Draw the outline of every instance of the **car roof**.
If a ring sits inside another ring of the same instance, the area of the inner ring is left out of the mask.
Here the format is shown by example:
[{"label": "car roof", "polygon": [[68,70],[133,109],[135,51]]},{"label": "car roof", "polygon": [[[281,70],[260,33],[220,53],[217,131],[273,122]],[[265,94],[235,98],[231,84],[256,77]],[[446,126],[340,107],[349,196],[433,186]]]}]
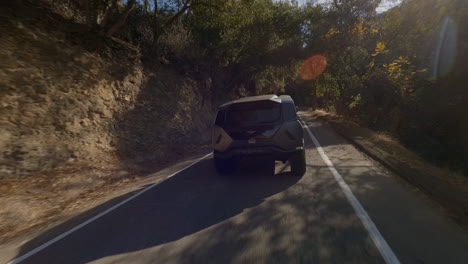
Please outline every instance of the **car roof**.
[{"label": "car roof", "polygon": [[287,101],[292,102],[292,98],[288,95],[284,95],[278,96],[274,94],[270,94],[266,95],[262,95],[256,96],[245,97],[225,103],[219,107],[220,109],[229,107],[230,106],[236,104],[252,103],[259,102],[268,102],[281,103],[285,101]]}]

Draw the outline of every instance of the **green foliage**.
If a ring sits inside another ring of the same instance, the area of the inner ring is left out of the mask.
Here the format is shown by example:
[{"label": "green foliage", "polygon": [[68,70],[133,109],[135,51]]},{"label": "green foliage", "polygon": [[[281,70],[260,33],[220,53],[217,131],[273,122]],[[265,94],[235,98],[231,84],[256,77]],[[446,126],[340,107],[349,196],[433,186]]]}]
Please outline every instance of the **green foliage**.
[{"label": "green foliage", "polygon": [[[296,74],[290,70],[296,66],[302,44],[302,36],[301,27],[303,22],[301,8],[282,2],[274,2],[270,0],[258,0],[256,1],[226,1],[222,4],[218,4],[216,9],[202,5],[194,9],[189,19],[189,26],[195,39],[210,57],[222,67],[231,70],[233,83],[247,83],[252,81],[256,82],[255,88],[250,92],[267,91],[275,90],[279,83],[283,83],[284,75],[292,76]],[[265,87],[268,83],[271,87]]]},{"label": "green foliage", "polygon": [[[278,92],[289,92],[301,103],[334,110],[341,114],[358,117],[371,127],[388,130],[399,135],[409,144],[422,147],[429,137],[434,146],[447,146],[454,148],[463,141],[461,148],[468,150],[468,123],[465,116],[468,111],[467,75],[468,61],[468,2],[464,0],[406,0],[399,6],[380,14],[374,12],[381,0],[333,0],[328,6],[291,4],[287,1],[263,0],[171,0],[163,1],[151,0],[137,1],[128,16],[124,16],[129,4],[117,7],[117,0],[88,0],[88,15],[94,23],[112,25],[125,18],[125,25],[117,31],[116,36],[140,47],[148,63],[161,62],[174,65],[182,73],[209,80],[211,92],[220,94],[233,93],[245,95]],[[328,68],[314,80],[303,81],[297,76],[302,63],[313,55],[320,55],[326,58]],[[447,34],[442,32],[448,19],[453,21],[456,45],[448,55],[440,54],[440,46],[448,45]],[[446,163],[468,164],[468,152],[453,159]],[[440,71],[441,59],[446,61],[447,71]],[[434,149],[431,155],[442,159]],[[448,131],[455,131],[450,136]]]},{"label": "green foliage", "polygon": [[[388,130],[400,136],[402,140],[430,159],[452,167],[468,171],[466,153],[460,154],[459,149],[468,149],[468,127],[466,117],[462,114],[468,111],[468,94],[466,89],[467,77],[466,72],[468,57],[468,22],[468,3],[462,0],[407,0],[401,5],[381,14],[374,14],[371,8],[363,8],[366,1],[339,1],[326,10],[311,9],[308,13],[306,39],[307,49],[310,54],[324,54],[327,58],[328,66],[326,72],[314,80],[305,83],[301,80],[296,88],[307,87],[311,92],[306,94],[316,99],[304,100],[317,104],[313,107],[321,107],[334,110],[341,114],[358,117],[373,128]],[[446,33],[442,34],[447,17],[453,20],[457,30],[455,51],[451,50],[447,55],[441,54],[437,61],[440,45],[446,45]],[[444,75],[434,68],[441,64],[440,59],[453,61]],[[451,58],[445,58],[450,52],[456,54]],[[343,8],[350,4],[353,8]],[[459,154],[447,156],[451,152]]]}]

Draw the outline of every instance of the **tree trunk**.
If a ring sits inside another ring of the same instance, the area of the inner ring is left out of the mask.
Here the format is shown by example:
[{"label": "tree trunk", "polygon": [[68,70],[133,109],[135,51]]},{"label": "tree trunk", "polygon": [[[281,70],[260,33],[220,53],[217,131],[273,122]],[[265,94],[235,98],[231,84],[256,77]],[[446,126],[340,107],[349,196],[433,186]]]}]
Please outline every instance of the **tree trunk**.
[{"label": "tree trunk", "polygon": [[110,37],[118,31],[125,23],[128,16],[133,9],[136,2],[136,0],[128,0],[126,8],[124,12],[119,18],[109,29],[106,33],[106,37]]},{"label": "tree trunk", "polygon": [[160,36],[164,34],[166,31],[178,17],[179,17],[187,10],[192,7],[191,6],[192,0],[185,0],[185,1],[181,9],[168,20],[164,25],[160,25],[157,12],[158,4],[157,0],[154,0],[155,8],[155,10],[153,20],[153,49],[156,50],[159,40]]},{"label": "tree trunk", "polygon": [[118,9],[117,6],[117,4],[119,0],[112,0],[112,1],[109,7],[106,8],[104,17],[100,23],[100,28],[101,26],[102,32],[100,33],[104,33],[107,25],[112,18],[115,14]]},{"label": "tree trunk", "polygon": [[173,16],[165,23],[164,28],[165,29],[166,29],[180,16],[188,9],[191,7],[190,2],[191,4],[191,0],[186,0],[182,8]]},{"label": "tree trunk", "polygon": [[159,13],[158,4],[158,0],[154,0],[154,9],[152,25],[153,37],[152,49],[156,49],[160,34],[160,27],[158,17],[158,11]]}]

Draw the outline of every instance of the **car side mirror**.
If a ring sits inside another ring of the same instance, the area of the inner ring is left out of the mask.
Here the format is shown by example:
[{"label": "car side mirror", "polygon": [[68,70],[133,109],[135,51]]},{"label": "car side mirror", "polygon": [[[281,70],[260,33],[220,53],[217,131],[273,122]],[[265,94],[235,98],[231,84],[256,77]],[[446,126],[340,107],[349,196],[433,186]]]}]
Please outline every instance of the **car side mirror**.
[{"label": "car side mirror", "polygon": [[299,110],[298,106],[295,106],[296,112],[300,111]]}]

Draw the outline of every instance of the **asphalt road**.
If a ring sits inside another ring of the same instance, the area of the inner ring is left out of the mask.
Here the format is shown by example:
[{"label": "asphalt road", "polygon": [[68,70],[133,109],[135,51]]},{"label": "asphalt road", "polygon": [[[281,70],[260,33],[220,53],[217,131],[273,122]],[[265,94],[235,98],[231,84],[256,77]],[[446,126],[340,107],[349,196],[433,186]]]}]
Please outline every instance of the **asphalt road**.
[{"label": "asphalt road", "polygon": [[[248,165],[233,176],[221,176],[216,173],[210,156],[159,184],[130,201],[102,216],[25,259],[20,263],[270,263],[385,263],[381,247],[377,247],[369,228],[357,214],[329,166],[319,153],[317,147],[307,134],[307,173],[301,177],[292,176],[287,165],[277,163],[275,176],[269,176],[258,166]],[[320,124],[304,118],[311,131],[321,145],[325,154],[369,218],[400,263],[468,263],[468,234],[448,218],[422,194],[365,156],[344,140]],[[24,255],[48,240],[40,236],[21,246],[16,257]]]}]

